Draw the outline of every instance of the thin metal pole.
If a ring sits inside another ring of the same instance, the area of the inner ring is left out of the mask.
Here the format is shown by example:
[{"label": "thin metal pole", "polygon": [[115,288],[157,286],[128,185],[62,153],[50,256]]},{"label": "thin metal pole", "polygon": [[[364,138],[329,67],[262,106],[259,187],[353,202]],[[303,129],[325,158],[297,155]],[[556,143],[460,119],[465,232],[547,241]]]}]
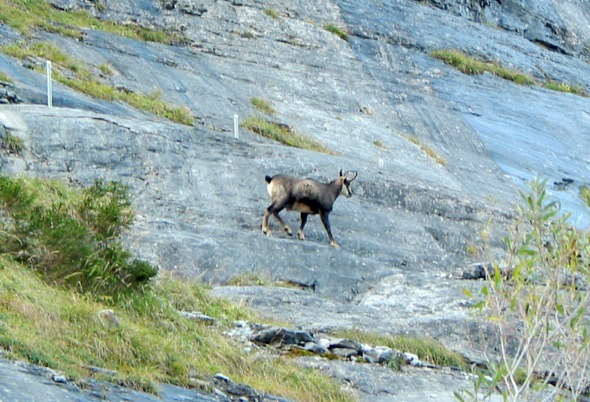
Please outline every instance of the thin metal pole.
[{"label": "thin metal pole", "polygon": [[238,122],[239,122],[237,114],[234,114],[234,137],[235,139],[239,139],[239,126]]},{"label": "thin metal pole", "polygon": [[52,106],[52,72],[51,61],[47,61],[46,64],[47,87],[47,105],[50,109]]}]

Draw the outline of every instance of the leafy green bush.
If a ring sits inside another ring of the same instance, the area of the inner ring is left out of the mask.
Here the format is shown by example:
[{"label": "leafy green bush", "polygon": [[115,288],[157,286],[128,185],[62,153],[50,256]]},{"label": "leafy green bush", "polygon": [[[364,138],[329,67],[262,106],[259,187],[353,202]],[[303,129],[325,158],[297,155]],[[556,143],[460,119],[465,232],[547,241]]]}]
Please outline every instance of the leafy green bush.
[{"label": "leafy green bush", "polygon": [[531,185],[530,193],[523,195],[524,204],[518,209],[518,217],[505,240],[508,253],[506,259],[495,263],[489,275],[490,279],[481,290],[483,302],[477,305],[486,314],[498,335],[498,357],[490,362],[487,372],[482,373],[474,391],[469,394],[472,399],[477,397],[477,391],[501,389],[505,397],[514,400],[540,400],[551,394],[551,400],[576,400],[582,394],[588,394],[590,368],[587,364],[590,360],[590,295],[587,289],[590,283],[590,234],[570,226],[567,222],[568,214],[561,213],[559,203],[548,199],[544,181],[536,180]]},{"label": "leafy green bush", "polygon": [[0,176],[0,207],[8,217],[0,221],[0,237],[4,238],[0,246],[0,253],[11,255],[17,261],[28,264],[42,274],[46,280],[84,291],[90,291],[102,294],[115,295],[130,289],[142,289],[159,270],[145,261],[133,260],[130,253],[118,243],[119,237],[132,224],[133,216],[127,187],[119,183],[96,180],[93,185],[80,191],[75,191],[56,181]]}]

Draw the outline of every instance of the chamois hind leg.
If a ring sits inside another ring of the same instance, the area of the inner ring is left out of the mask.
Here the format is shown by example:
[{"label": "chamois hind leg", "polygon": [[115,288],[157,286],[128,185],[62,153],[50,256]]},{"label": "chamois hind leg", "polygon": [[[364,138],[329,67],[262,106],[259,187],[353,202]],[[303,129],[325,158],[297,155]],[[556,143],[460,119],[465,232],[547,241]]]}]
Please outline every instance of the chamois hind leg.
[{"label": "chamois hind leg", "polygon": [[271,214],[274,208],[275,203],[273,202],[265,211],[265,212],[262,225],[262,230],[263,234],[267,235],[271,235],[271,232],[268,225],[269,221],[270,214]]},{"label": "chamois hind leg", "polygon": [[332,234],[329,219],[329,215],[325,213],[320,213],[320,216],[323,224],[328,234],[328,235],[330,242],[330,246],[337,248],[341,248],[338,244],[334,239]]},{"label": "chamois hind leg", "polygon": [[301,222],[297,235],[298,239],[303,240],[305,239],[305,236],[303,230],[308,218],[308,213],[301,213]]}]

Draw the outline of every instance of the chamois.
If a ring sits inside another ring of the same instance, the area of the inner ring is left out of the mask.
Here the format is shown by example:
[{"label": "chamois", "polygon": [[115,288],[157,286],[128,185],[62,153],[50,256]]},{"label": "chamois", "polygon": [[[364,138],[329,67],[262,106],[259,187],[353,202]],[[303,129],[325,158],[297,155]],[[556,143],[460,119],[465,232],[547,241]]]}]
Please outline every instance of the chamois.
[{"label": "chamois", "polygon": [[262,227],[262,231],[266,236],[271,234],[268,224],[269,218],[271,214],[276,218],[283,229],[288,235],[292,236],[291,228],[280,218],[279,213],[284,209],[300,212],[301,222],[297,235],[298,239],[303,240],[305,237],[303,231],[309,214],[319,214],[327,233],[332,247],[339,248],[332,234],[329,220],[329,216],[335,201],[342,192],[347,197],[352,197],[351,182],[357,178],[357,172],[344,172],[340,170],[338,179],[326,184],[309,178],[303,179],[285,175],[266,176],[267,189],[272,202],[265,212]]}]

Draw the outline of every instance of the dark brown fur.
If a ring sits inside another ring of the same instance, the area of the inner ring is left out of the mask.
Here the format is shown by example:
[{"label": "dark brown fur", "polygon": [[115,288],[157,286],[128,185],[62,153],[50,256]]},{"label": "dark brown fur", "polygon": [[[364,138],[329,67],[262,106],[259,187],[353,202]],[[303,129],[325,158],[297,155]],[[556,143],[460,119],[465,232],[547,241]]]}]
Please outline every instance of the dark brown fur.
[{"label": "dark brown fur", "polygon": [[286,175],[266,176],[267,188],[272,201],[271,205],[266,209],[262,226],[263,233],[269,235],[270,231],[268,225],[269,218],[271,214],[276,218],[281,226],[288,234],[292,235],[291,228],[280,218],[279,213],[284,209],[300,212],[301,216],[301,224],[297,235],[299,239],[304,239],[303,229],[306,223],[309,214],[319,214],[323,224],[328,234],[331,246],[339,247],[332,235],[329,219],[329,215],[332,210],[335,201],[342,192],[347,198],[352,195],[350,184],[357,176],[356,172],[344,172],[340,171],[339,178],[329,183],[321,183],[310,178],[302,179]]}]

